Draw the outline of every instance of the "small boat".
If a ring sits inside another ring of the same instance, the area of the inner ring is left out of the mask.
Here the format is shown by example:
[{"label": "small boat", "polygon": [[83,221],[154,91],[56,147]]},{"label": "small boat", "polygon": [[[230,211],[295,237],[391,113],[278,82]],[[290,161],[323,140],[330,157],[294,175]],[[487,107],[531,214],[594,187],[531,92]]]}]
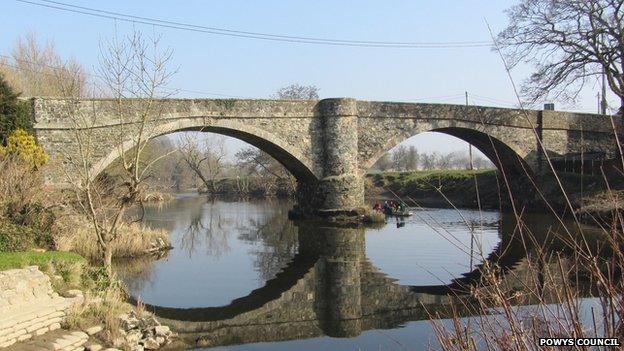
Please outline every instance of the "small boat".
[{"label": "small boat", "polygon": [[393,214],[391,215],[398,217],[408,217],[412,215],[413,215],[412,211],[406,210],[402,210],[404,211],[397,211]]},{"label": "small boat", "polygon": [[413,215],[412,211],[407,210],[409,209],[400,210],[386,209],[386,211],[384,212],[387,216],[406,217]]}]

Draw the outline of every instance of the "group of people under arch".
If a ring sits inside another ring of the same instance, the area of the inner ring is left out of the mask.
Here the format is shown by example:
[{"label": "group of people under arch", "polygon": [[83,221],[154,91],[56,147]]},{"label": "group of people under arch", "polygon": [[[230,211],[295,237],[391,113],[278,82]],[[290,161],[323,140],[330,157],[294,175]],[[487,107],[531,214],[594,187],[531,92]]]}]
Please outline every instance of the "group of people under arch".
[{"label": "group of people under arch", "polygon": [[382,203],[376,202],[373,206],[373,210],[379,212],[383,213],[387,215],[401,215],[409,213],[407,206],[402,202],[398,202],[390,200],[387,200]]}]

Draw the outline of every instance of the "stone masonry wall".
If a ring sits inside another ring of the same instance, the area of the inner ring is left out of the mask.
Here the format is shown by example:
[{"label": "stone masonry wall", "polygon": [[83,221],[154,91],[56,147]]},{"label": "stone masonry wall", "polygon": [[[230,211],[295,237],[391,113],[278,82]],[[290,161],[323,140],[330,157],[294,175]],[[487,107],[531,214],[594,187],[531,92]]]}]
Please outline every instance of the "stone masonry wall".
[{"label": "stone masonry wall", "polygon": [[24,341],[36,335],[41,335],[49,331],[60,328],[68,309],[75,300],[61,297],[53,291],[48,277],[37,269],[36,265],[22,269],[14,269],[0,272],[0,348],[7,347],[19,341]]},{"label": "stone masonry wall", "polygon": [[[159,114],[151,117],[152,122],[146,129],[151,137],[186,130],[205,131],[231,136],[247,142],[270,154],[284,164],[292,173],[301,178],[321,178],[323,169],[322,130],[321,119],[316,111],[316,101],[250,100],[167,99],[157,101]],[[120,127],[120,118],[115,116],[114,101],[105,99],[74,101],[58,99],[37,99],[33,100],[35,127],[38,141],[50,155],[50,165],[48,172],[49,183],[62,183],[64,179],[63,164],[67,158],[78,155],[77,135],[93,142],[92,166],[95,172],[102,171],[121,154],[121,143],[126,143],[125,148],[131,146],[130,138],[132,127],[138,121],[136,116],[141,107],[133,100],[125,100],[124,128]]]}]

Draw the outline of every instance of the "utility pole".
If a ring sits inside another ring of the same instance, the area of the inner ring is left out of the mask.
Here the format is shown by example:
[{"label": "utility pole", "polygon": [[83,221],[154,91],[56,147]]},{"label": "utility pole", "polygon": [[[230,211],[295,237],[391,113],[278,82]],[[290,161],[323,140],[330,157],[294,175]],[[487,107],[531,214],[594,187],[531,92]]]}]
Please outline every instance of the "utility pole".
[{"label": "utility pole", "polygon": [[601,114],[601,95],[599,91],[596,95],[597,101],[597,113],[600,114]]},{"label": "utility pole", "polygon": [[[469,169],[472,170],[473,170],[473,163],[472,150],[472,146],[469,142],[469,149],[468,147],[469,155]],[[469,105],[468,100],[468,93],[469,92],[465,91],[465,103],[467,107]]]},{"label": "utility pole", "polygon": [[606,91],[605,72],[603,67],[602,78],[602,91],[601,110],[601,114],[606,115],[607,113],[607,108]]}]

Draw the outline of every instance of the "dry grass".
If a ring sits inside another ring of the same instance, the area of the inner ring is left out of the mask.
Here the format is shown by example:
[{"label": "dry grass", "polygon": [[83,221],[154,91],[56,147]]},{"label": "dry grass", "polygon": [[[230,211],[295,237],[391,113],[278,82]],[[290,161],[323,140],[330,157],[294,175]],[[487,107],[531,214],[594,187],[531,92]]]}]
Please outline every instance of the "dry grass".
[{"label": "dry grass", "polygon": [[85,261],[79,261],[49,260],[45,265],[40,266],[40,269],[50,277],[54,290],[61,293],[71,289],[83,289],[83,275],[85,268]]},{"label": "dry grass", "polygon": [[30,204],[39,203],[43,198],[41,173],[33,170],[31,166],[7,156],[0,156],[0,217],[1,219],[5,211],[18,211]]},{"label": "dry grass", "polygon": [[[596,255],[582,239],[573,242],[568,240],[569,246],[574,248],[573,253],[565,255],[541,245],[528,248],[529,255],[523,264],[527,265],[524,274],[510,272],[505,275],[493,264],[485,264],[481,271],[482,280],[478,286],[472,288],[467,296],[457,296],[457,310],[463,312],[453,314],[450,325],[437,321],[438,316],[432,313],[431,318],[435,333],[442,350],[450,351],[503,350],[534,351],[542,349],[537,346],[538,338],[583,338],[605,337],[622,339],[622,277],[621,268],[624,264],[622,252],[616,247],[609,245],[615,254],[604,257]],[[598,306],[591,308],[589,317],[582,309],[580,300],[587,297],[596,297]],[[529,243],[533,238],[531,233],[520,233],[521,241]],[[583,346],[573,346],[569,350],[604,350]],[[623,244],[620,226],[617,247]],[[569,239],[566,234],[558,234],[563,239]],[[606,241],[614,242],[607,237]]]},{"label": "dry grass", "polygon": [[69,312],[65,322],[67,328],[84,330],[95,325],[102,325],[104,329],[103,338],[108,344],[112,344],[114,340],[120,336],[120,328],[121,326],[119,316],[131,310],[132,306],[126,302],[126,298],[122,289],[118,285],[114,284],[104,290],[96,291],[87,291],[85,294],[85,300],[84,304],[78,306],[74,306]]},{"label": "dry grass", "polygon": [[386,215],[382,212],[373,210],[368,210],[366,214],[364,215],[366,224],[367,223],[385,223],[386,219]]},{"label": "dry grass", "polygon": [[[163,230],[155,230],[137,223],[125,224],[119,228],[119,235],[117,239],[112,242],[113,248],[113,257],[119,258],[126,257],[138,257],[149,253],[159,241],[169,245],[169,240],[168,233]],[[90,224],[84,219],[77,216],[65,218],[63,235],[58,235],[55,239],[56,245],[59,250],[66,251],[73,251],[90,260],[96,260],[100,258],[101,254],[98,247],[95,235]]]},{"label": "dry grass", "polygon": [[[454,313],[448,325],[436,320],[436,314],[430,316],[441,349],[447,351],[503,350],[534,351],[545,349],[538,345],[538,338],[615,338],[623,341],[624,334],[624,210],[621,206],[620,195],[612,189],[621,181],[624,160],[613,170],[601,169],[608,187],[599,205],[608,204],[600,209],[609,210],[611,219],[607,227],[596,221],[602,229],[602,236],[597,245],[590,242],[588,232],[581,224],[559,174],[555,171],[546,149],[537,134],[537,130],[533,127],[540,150],[545,156],[545,172],[552,176],[565,199],[567,208],[575,221],[567,226],[560,215],[555,212],[550,202],[544,199],[549,210],[561,224],[560,229],[548,232],[553,247],[542,241],[526,226],[522,214],[525,209],[512,206],[517,223],[513,235],[527,254],[526,277],[518,277],[513,274],[505,274],[493,264],[485,264],[481,270],[482,280],[477,288],[472,288],[467,298],[457,296],[458,304],[474,317],[461,318],[467,314]],[[594,297],[599,305],[588,312],[589,316],[584,316],[580,301],[586,297]],[[512,86],[522,107],[522,103],[506,61],[493,37],[495,47],[500,55]],[[609,347],[569,346],[565,350],[607,350]],[[621,157],[623,149],[614,123],[614,134]],[[533,189],[525,189],[544,195],[537,183],[533,183]],[[509,189],[509,180],[502,171],[504,185]],[[532,304],[530,310],[516,306],[524,303]],[[610,180],[606,175],[614,172],[618,174],[616,178]],[[518,196],[509,190],[509,198]],[[504,164],[498,158],[495,164]],[[528,123],[533,126],[526,113]],[[514,280],[519,284],[509,284]]]},{"label": "dry grass", "polygon": [[152,192],[148,194],[146,194],[142,197],[141,202],[147,203],[152,202],[165,202],[170,201],[174,199],[174,197],[171,193],[157,192]]}]

